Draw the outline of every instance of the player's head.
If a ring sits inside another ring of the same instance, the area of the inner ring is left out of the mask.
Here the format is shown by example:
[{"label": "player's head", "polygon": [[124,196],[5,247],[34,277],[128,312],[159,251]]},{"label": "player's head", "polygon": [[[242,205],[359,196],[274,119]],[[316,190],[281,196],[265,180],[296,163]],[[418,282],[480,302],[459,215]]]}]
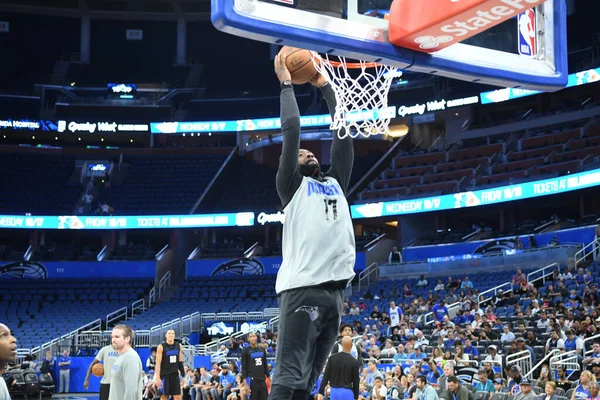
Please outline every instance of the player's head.
[{"label": "player's head", "polygon": [[353,330],[352,326],[349,324],[343,324],[340,328],[340,336],[352,336]]},{"label": "player's head", "polygon": [[252,332],[248,334],[248,342],[252,347],[256,346],[257,342],[257,337],[255,333]]},{"label": "player's head", "polygon": [[174,343],[175,337],[175,331],[172,329],[168,329],[165,335],[167,343],[172,344]]},{"label": "player's head", "polygon": [[7,364],[15,360],[17,356],[17,348],[16,339],[11,333],[9,328],[5,324],[0,324],[0,370],[3,370]]},{"label": "player's head", "polygon": [[320,175],[320,166],[318,160],[313,153],[305,149],[299,149],[298,159],[299,171],[301,175],[309,177],[314,177]]},{"label": "player's head", "polygon": [[132,340],[133,336],[133,332],[131,328],[127,325],[118,325],[113,328],[112,335],[112,344],[113,348],[117,350],[120,353],[128,349],[131,345]]}]

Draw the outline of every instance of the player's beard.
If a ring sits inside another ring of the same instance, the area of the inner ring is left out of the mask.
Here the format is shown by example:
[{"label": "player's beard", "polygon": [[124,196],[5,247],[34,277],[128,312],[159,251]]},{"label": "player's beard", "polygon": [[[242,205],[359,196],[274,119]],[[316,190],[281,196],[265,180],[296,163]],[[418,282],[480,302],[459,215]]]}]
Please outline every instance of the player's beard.
[{"label": "player's beard", "polygon": [[308,177],[316,177],[320,175],[320,166],[317,161],[313,163],[310,163],[299,165],[299,171],[301,175]]}]

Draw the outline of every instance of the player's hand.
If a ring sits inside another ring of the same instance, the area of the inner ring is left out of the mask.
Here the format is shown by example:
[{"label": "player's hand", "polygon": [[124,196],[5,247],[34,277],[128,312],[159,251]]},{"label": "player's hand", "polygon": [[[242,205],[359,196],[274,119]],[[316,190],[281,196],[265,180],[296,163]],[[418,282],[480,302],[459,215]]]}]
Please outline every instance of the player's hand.
[{"label": "player's hand", "polygon": [[324,86],[327,82],[327,78],[322,74],[318,72],[317,73],[317,74],[309,81],[312,85],[317,87],[320,88]]},{"label": "player's hand", "polygon": [[88,390],[89,386],[89,379],[85,379],[84,382],[83,386],[85,390]]},{"label": "player's hand", "polygon": [[291,75],[286,65],[287,54],[280,53],[275,56],[274,65],[274,69],[278,79],[281,82],[287,81],[291,81]]},{"label": "player's hand", "polygon": [[323,400],[323,395],[317,393],[316,395],[315,393],[314,400]]},{"label": "player's hand", "polygon": [[160,378],[161,377],[155,376],[154,381],[154,385],[155,383],[156,388],[160,389],[162,386],[162,382]]}]

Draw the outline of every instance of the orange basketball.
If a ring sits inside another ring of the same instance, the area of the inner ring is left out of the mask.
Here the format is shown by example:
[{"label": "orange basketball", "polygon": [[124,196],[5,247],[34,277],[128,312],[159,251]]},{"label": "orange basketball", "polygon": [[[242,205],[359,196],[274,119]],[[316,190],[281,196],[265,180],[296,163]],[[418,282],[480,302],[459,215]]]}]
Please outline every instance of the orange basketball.
[{"label": "orange basketball", "polygon": [[92,374],[97,377],[102,377],[104,374],[104,368],[103,364],[97,363],[92,367]]},{"label": "orange basketball", "polygon": [[314,77],[317,73],[312,60],[312,55],[310,51],[302,49],[286,46],[285,46],[279,51],[283,54],[287,54],[286,65],[291,75],[291,80],[293,84],[304,84]]}]

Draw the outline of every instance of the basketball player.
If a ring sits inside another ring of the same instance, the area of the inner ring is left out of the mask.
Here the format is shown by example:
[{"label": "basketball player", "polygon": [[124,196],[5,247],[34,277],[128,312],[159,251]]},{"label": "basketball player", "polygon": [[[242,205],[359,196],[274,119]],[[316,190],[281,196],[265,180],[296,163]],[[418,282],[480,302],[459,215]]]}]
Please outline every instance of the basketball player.
[{"label": "basketball player", "polygon": [[103,362],[104,374],[101,379],[100,388],[99,400],[108,400],[110,391],[110,383],[112,368],[118,356],[118,352],[114,349],[112,345],[107,345],[100,350],[90,365],[87,372],[84,382],[84,387],[87,391],[89,387],[89,379],[94,365]]},{"label": "basketball player", "polygon": [[16,338],[12,336],[10,329],[5,324],[0,324],[0,399],[9,399],[11,398],[8,391],[6,383],[2,375],[5,371],[9,363],[17,359],[17,349]]},{"label": "basketball player", "polygon": [[164,390],[161,399],[165,400],[172,395],[174,400],[181,400],[181,392],[179,374],[183,377],[185,374],[183,363],[183,358],[182,347],[180,343],[175,341],[175,330],[169,329],[166,333],[166,342],[158,346],[156,354],[156,365],[154,382],[159,390],[162,386],[162,381],[164,378]]},{"label": "basketball player", "polygon": [[331,356],[327,362],[323,378],[321,382],[318,394],[315,396],[315,400],[322,400],[325,393],[325,389],[328,384],[330,385],[330,400],[354,400],[359,398],[359,382],[360,384],[359,370],[362,366],[355,357],[349,354],[353,346],[353,342],[350,336],[344,336],[341,341],[342,351]]},{"label": "basketball player", "polygon": [[245,380],[247,388],[250,392],[250,400],[266,400],[268,393],[266,383],[266,379],[269,375],[267,360],[267,355],[265,349],[257,346],[257,337],[255,333],[249,333],[248,338],[249,346],[243,349],[241,355],[242,377]]},{"label": "basketball player", "polygon": [[[343,350],[342,341],[344,337],[352,337],[353,330],[351,324],[343,324],[340,328],[340,335],[339,340],[335,343],[331,352],[331,355],[337,354]],[[363,360],[361,354],[359,350],[353,342],[350,350],[349,354],[359,361],[360,365],[363,365]]]},{"label": "basketball player", "polygon": [[[276,282],[280,315],[275,367],[269,400],[301,400],[307,398],[323,368],[337,337],[343,308],[343,291],[354,276],[355,244],[353,228],[348,205],[345,195],[349,182],[353,164],[353,147],[351,138],[340,139],[334,132],[331,153],[331,168],[323,174],[318,161],[312,152],[300,148],[300,116],[284,52],[275,57],[275,72],[281,84],[281,120],[283,140],[282,152],[276,179],[276,187],[284,209],[286,219],[283,229],[283,259]],[[336,101],[334,92],[324,76],[317,74],[310,83],[320,88],[331,113],[335,112]]]},{"label": "basketball player", "polygon": [[127,325],[118,325],[113,328],[112,335],[112,347],[118,352],[118,356],[112,368],[110,386],[109,400],[141,400],[142,396],[143,371],[140,357],[137,353],[131,346],[133,338],[133,330]]}]

